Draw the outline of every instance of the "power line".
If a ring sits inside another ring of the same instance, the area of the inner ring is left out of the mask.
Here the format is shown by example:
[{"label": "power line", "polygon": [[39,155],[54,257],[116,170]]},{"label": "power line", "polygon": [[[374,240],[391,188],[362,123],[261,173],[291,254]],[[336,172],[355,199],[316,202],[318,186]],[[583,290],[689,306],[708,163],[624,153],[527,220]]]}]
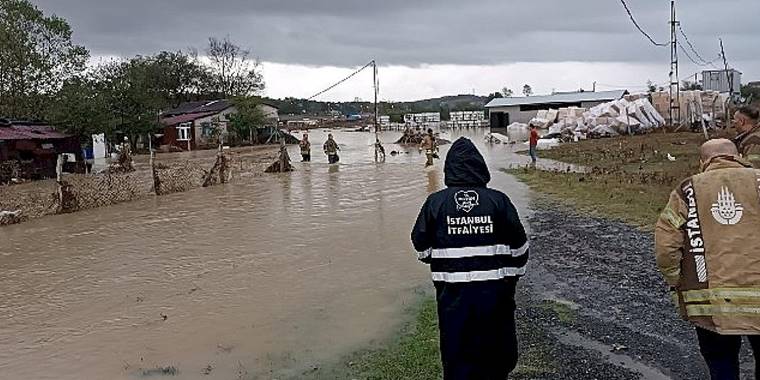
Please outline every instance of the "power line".
[{"label": "power line", "polygon": [[683,46],[681,43],[678,43],[678,46],[687,58],[694,64],[698,66],[708,66],[708,62],[701,63],[703,62],[697,62],[692,56]]},{"label": "power line", "polygon": [[631,20],[636,28],[654,45],[660,47],[664,47],[670,45],[667,43],[657,43],[647,32],[643,30],[636,20],[625,1],[626,0],[620,0],[623,5]]},{"label": "power line", "polygon": [[678,27],[680,32],[684,38],[687,43],[689,47],[696,57],[706,65],[707,65],[711,64],[705,60],[699,53],[686,35],[681,25],[679,23]]},{"label": "power line", "polygon": [[334,84],[323,90],[308,98],[307,97],[307,101],[315,98],[333,89],[343,83],[347,81],[362,71],[369,67],[374,65],[375,61],[373,60],[364,66],[354,72],[348,76]]}]

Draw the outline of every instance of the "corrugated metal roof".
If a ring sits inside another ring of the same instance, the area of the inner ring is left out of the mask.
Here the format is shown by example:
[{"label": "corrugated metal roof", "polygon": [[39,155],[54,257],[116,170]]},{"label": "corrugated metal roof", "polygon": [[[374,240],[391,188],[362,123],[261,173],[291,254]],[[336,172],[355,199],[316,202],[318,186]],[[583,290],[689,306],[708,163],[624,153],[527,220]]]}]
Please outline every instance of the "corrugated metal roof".
[{"label": "corrugated metal roof", "polygon": [[182,123],[194,121],[200,118],[216,114],[216,112],[204,112],[202,113],[197,113],[185,114],[161,119],[161,122],[163,125],[170,126],[176,125]]},{"label": "corrugated metal roof", "polygon": [[550,103],[571,103],[586,102],[609,101],[621,99],[627,92],[626,90],[616,90],[612,91],[567,93],[542,96],[521,97],[495,98],[484,107],[489,108],[513,106]]},{"label": "corrugated metal roof", "polygon": [[188,102],[181,104],[174,109],[164,112],[164,115],[169,116],[173,116],[185,114],[191,114],[209,112],[219,113],[233,106],[233,102],[224,99],[222,100],[202,101]]},{"label": "corrugated metal roof", "polygon": [[0,126],[0,140],[36,140],[59,139],[64,139],[72,136],[55,131],[52,127],[45,125],[20,125],[12,124],[9,126]]}]

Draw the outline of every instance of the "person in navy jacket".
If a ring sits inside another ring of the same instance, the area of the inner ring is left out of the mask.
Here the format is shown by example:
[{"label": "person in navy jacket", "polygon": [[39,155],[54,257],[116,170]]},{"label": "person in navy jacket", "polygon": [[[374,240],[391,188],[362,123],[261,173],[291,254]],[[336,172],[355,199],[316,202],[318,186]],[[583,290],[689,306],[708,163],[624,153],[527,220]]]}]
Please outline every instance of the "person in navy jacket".
[{"label": "person in navy jacket", "polygon": [[422,207],[411,235],[419,259],[430,266],[436,292],[440,333],[440,346],[445,380],[473,380],[506,379],[516,365],[518,356],[515,326],[515,289],[519,278],[525,274],[529,253],[527,237],[515,207],[505,193],[487,187],[491,177],[483,157],[470,140],[461,137],[452,146],[447,155],[444,168],[446,189],[430,195]]}]

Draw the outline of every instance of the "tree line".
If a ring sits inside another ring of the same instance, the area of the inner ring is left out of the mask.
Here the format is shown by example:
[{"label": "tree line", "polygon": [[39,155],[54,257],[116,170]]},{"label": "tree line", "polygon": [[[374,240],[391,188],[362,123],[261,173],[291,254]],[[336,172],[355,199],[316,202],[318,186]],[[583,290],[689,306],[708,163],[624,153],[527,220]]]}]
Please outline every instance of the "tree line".
[{"label": "tree line", "polygon": [[196,50],[163,51],[156,54],[91,63],[89,50],[72,42],[72,28],[65,20],[54,15],[47,15],[27,0],[0,0],[0,118],[42,121],[55,125],[67,133],[74,134],[87,142],[91,134],[104,133],[109,136],[124,135],[135,141],[137,136],[157,131],[160,127],[159,114],[186,101],[226,98],[233,100],[247,113],[234,119],[232,128],[245,137],[249,129],[261,122],[262,116],[255,105],[261,100],[257,97],[265,87],[259,62],[250,51],[225,38],[210,37],[201,57]]}]

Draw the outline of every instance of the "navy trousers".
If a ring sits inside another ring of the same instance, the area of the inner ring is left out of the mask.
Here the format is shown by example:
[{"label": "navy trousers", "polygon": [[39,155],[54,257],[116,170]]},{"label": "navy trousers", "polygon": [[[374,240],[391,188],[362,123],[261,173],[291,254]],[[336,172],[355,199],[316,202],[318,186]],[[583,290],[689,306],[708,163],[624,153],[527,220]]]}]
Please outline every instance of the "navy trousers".
[{"label": "navy trousers", "polygon": [[[712,380],[740,380],[740,371],[739,356],[742,343],[742,336],[736,335],[721,335],[715,332],[697,327],[696,330],[701,353],[708,366]],[[748,336],[755,360],[755,378],[760,380],[760,369],[757,364],[760,363],[760,336],[756,335]]]},{"label": "navy trousers", "polygon": [[440,347],[445,380],[505,380],[517,364],[518,352],[515,322],[515,298],[516,279],[465,283],[435,283],[437,295],[438,313],[440,329]]}]

